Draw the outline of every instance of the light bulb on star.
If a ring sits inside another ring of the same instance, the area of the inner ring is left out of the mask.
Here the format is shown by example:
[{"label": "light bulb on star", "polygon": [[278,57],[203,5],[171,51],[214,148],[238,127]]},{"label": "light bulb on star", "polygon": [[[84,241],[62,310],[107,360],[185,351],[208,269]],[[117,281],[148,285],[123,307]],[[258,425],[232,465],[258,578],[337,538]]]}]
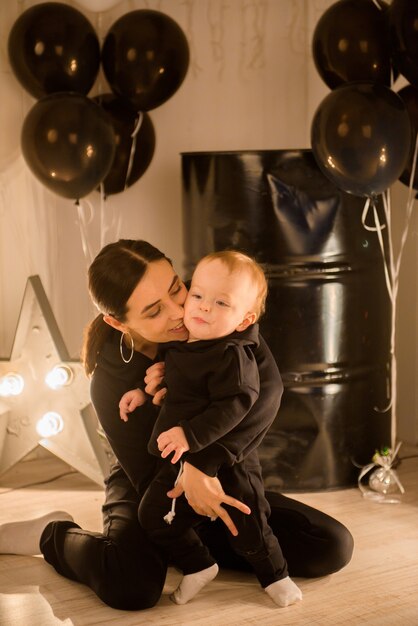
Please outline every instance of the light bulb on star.
[{"label": "light bulb on star", "polygon": [[10,358],[0,360],[0,475],[11,467],[39,445],[43,447],[98,484],[103,485],[103,478],[107,474],[111,460],[111,452],[99,432],[99,424],[89,396],[89,382],[79,361],[71,358],[66,347],[39,277],[31,276],[27,282]]}]

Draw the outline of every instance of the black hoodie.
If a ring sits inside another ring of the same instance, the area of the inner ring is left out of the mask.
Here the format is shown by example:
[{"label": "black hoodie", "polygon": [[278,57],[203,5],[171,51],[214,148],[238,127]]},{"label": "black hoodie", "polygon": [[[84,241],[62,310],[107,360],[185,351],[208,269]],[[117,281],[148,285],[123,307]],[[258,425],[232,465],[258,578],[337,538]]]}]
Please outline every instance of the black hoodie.
[{"label": "black hoodie", "polygon": [[[117,330],[111,329],[109,336],[98,356],[97,365],[91,380],[91,398],[100,422],[118,461],[139,494],[143,493],[160,465],[161,460],[147,451],[147,447],[159,409],[152,404],[151,399],[144,405],[135,410],[130,416],[128,422],[123,422],[119,415],[119,401],[125,392],[138,386],[138,381],[143,379],[146,370],[153,362],[147,357],[136,351],[131,362],[127,364],[122,361],[119,348],[120,334]],[[221,440],[211,444],[196,452],[187,454],[185,460],[210,476],[215,476],[222,464],[231,465],[241,459],[242,452],[248,445],[253,449],[259,444],[275,417],[279,408],[283,389],[281,378],[275,361],[263,338],[259,335],[259,345],[254,348],[254,355],[257,361],[260,384],[259,396],[241,424],[246,426],[240,433],[239,442],[232,431],[228,433]]]},{"label": "black hoodie", "polygon": [[165,363],[165,380],[168,390],[164,403],[154,428],[148,448],[150,452],[159,456],[156,440],[160,433],[174,426],[182,426],[192,454],[217,441],[221,443],[224,436],[234,429],[237,457],[238,461],[251,451],[248,443],[239,451],[240,431],[248,435],[245,425],[241,423],[259,396],[260,383],[257,362],[253,353],[259,344],[258,323],[241,332],[236,331],[222,338],[185,342],[172,342],[162,345],[162,353]]}]

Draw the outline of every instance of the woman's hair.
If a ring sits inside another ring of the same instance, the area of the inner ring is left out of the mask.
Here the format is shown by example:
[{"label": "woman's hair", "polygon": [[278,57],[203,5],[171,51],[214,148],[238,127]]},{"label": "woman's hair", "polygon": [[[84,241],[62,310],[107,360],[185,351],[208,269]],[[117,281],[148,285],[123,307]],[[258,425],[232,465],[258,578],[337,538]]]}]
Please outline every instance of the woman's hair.
[{"label": "woman's hair", "polygon": [[101,312],[87,327],[85,331],[82,355],[82,359],[87,375],[92,374],[96,365],[97,355],[112,328],[103,319],[103,315],[109,315],[121,322],[125,321],[127,310],[127,303],[132,293],[143,277],[150,263],[161,260],[167,260],[171,265],[171,261],[162,252],[148,242],[141,240],[120,239],[119,241],[104,246],[93,261],[88,270],[88,288],[93,302]]},{"label": "woman's hair", "polygon": [[241,252],[233,250],[226,250],[210,253],[201,259],[199,263],[215,260],[220,260],[227,268],[231,272],[238,272],[243,271],[247,272],[251,280],[257,288],[257,292],[254,311],[258,319],[264,313],[267,294],[268,286],[264,271],[261,265],[253,258]]}]

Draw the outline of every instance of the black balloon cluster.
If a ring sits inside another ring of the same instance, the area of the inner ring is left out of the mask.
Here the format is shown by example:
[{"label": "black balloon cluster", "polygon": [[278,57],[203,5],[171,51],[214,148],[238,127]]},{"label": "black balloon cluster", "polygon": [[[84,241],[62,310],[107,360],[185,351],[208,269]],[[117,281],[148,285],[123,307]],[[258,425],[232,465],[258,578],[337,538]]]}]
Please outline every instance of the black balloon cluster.
[{"label": "black balloon cluster", "polygon": [[[93,26],[81,12],[65,4],[48,2],[33,6],[21,14],[12,27],[8,40],[8,50],[11,67],[20,83],[37,101],[25,118],[21,139],[23,155],[32,172],[47,187],[59,195],[79,200],[102,184],[106,195],[121,192],[139,179],[149,166],[155,150],[155,131],[148,111],[166,102],[177,90],[185,78],[189,62],[189,50],[186,37],[176,22],[161,12],[146,9],[129,12],[116,21],[105,36],[102,49]],[[112,92],[92,98],[87,96],[94,84],[101,65]]]},{"label": "black balloon cluster", "polygon": [[[319,105],[314,115],[311,130],[312,150],[319,166],[327,177],[340,189],[360,196],[373,197],[383,192],[399,179],[406,185],[410,184],[418,125],[418,0],[395,0],[389,5],[381,0],[340,0],[326,10],[315,27],[313,39],[313,58],[320,76],[332,90]],[[400,73],[411,83],[396,93],[391,87]],[[418,173],[416,172],[411,186],[418,190]]]}]

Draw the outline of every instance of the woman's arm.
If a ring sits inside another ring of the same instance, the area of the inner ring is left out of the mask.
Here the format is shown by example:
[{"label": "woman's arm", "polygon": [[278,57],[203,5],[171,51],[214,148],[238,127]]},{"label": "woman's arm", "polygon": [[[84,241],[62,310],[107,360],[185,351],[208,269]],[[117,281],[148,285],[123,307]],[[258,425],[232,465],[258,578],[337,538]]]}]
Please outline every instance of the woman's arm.
[{"label": "woman's arm", "polygon": [[131,413],[128,422],[122,421],[119,416],[119,403],[122,396],[132,385],[132,381],[117,377],[97,366],[93,375],[90,388],[92,403],[111,447],[117,459],[137,492],[141,496],[148,486],[156,472],[160,463],[159,459],[149,454],[147,450],[148,441],[158,413],[158,408],[149,401]]}]

